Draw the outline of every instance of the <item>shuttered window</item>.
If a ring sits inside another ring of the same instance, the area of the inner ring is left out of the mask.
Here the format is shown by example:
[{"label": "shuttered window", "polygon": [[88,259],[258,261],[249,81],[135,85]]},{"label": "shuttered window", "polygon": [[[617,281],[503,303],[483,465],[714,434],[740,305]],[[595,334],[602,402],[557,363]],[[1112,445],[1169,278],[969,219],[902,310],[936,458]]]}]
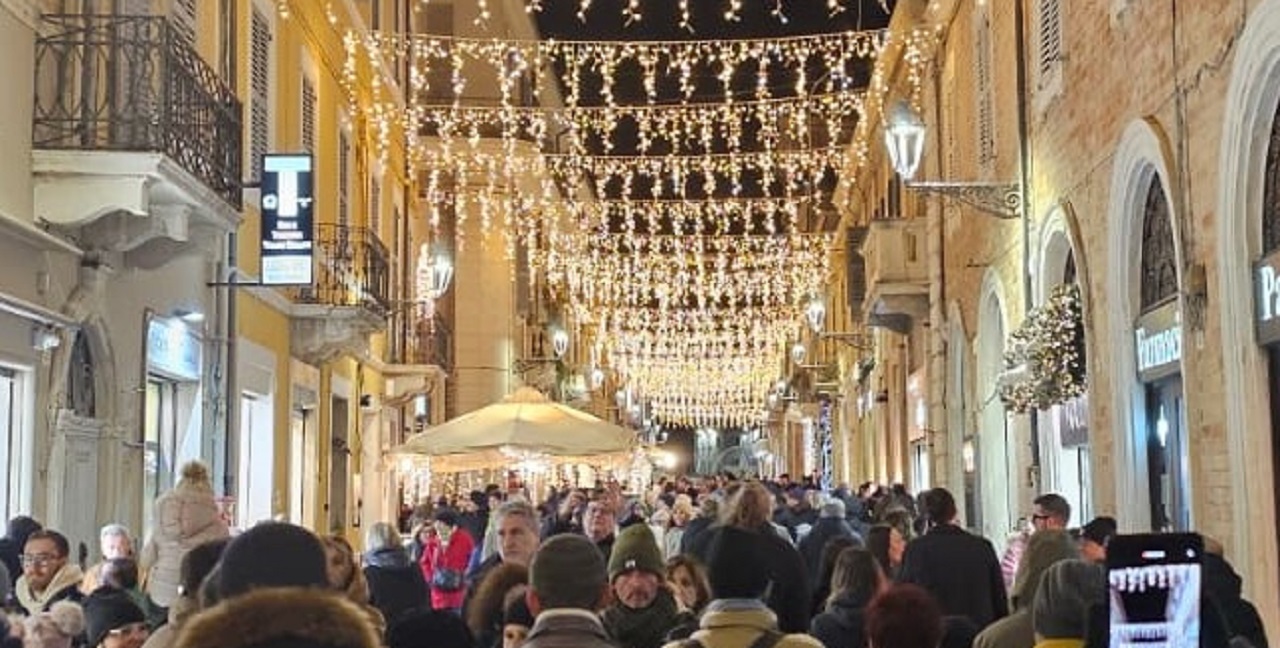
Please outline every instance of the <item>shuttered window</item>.
[{"label": "shuttered window", "polygon": [[994,101],[994,90],[992,64],[993,52],[992,53],[991,22],[989,7],[985,5],[975,8],[974,19],[974,60],[976,131],[976,146],[979,166],[988,167],[994,159],[996,153],[995,138]]},{"label": "shuttered window", "polygon": [[1036,23],[1036,56],[1037,90],[1053,92],[1061,82],[1061,69],[1063,58],[1063,41],[1060,0],[1037,0]]},{"label": "shuttered window", "polygon": [[251,181],[257,183],[261,178],[261,158],[268,152],[270,121],[270,51],[272,38],[268,19],[256,8],[252,11],[251,28],[250,144],[249,150],[250,158],[248,165]]},{"label": "shuttered window", "polygon": [[382,182],[375,178],[370,180],[369,203],[369,218],[368,225],[380,239],[382,222],[381,215]]},{"label": "shuttered window", "polygon": [[316,126],[316,105],[317,99],[315,85],[311,78],[304,74],[302,78],[301,94],[302,146],[308,152],[314,153],[315,149]]},{"label": "shuttered window", "polygon": [[344,130],[339,132],[338,161],[338,214],[339,224],[344,226],[350,224],[350,135]]},{"label": "shuttered window", "polygon": [[173,0],[170,9],[170,17],[177,33],[189,43],[194,44],[196,40],[197,13],[196,0]]}]

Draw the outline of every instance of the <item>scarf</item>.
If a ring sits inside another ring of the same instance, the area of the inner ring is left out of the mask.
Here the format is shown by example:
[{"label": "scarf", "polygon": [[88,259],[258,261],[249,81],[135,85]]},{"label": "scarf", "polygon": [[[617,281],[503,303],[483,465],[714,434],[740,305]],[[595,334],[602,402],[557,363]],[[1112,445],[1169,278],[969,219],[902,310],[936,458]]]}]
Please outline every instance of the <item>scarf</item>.
[{"label": "scarf", "polygon": [[658,590],[658,595],[649,607],[639,610],[631,609],[620,603],[616,603],[602,613],[602,621],[610,636],[623,646],[630,648],[659,648],[664,644],[667,633],[684,620],[684,615],[679,615],[677,605],[673,595],[664,588]]},{"label": "scarf", "polygon": [[44,611],[49,604],[55,600],[66,590],[70,588],[77,588],[83,579],[83,573],[77,565],[68,563],[58,571],[44,591],[38,594],[32,591],[28,580],[25,575],[20,578],[15,587],[15,594],[20,604],[29,614],[34,615]]}]

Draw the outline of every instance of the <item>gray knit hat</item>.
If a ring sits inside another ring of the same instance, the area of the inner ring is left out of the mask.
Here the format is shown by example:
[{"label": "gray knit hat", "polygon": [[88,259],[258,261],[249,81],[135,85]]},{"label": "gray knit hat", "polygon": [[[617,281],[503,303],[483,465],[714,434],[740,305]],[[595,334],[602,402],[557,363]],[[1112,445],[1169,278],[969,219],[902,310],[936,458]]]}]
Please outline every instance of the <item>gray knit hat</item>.
[{"label": "gray knit hat", "polygon": [[1039,639],[1085,639],[1088,612],[1091,607],[1106,600],[1107,583],[1104,567],[1079,560],[1066,560],[1055,563],[1043,573],[1032,609],[1034,631]]}]

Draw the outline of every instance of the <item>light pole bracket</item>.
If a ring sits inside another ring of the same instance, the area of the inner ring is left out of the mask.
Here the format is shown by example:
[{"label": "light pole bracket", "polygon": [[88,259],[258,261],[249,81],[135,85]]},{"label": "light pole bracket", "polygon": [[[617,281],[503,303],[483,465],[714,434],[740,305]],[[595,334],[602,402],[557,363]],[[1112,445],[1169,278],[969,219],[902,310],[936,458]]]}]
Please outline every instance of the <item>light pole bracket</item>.
[{"label": "light pole bracket", "polygon": [[911,182],[906,184],[907,188],[923,194],[938,195],[1002,219],[1018,219],[1022,214],[1022,193],[1017,183],[969,182]]}]

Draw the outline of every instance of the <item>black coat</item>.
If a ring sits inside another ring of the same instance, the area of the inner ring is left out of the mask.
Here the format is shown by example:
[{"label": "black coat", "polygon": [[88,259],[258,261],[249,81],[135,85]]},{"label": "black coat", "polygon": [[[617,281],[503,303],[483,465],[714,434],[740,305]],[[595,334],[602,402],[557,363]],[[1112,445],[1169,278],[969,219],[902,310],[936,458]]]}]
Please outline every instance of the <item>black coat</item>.
[{"label": "black coat", "polygon": [[865,648],[867,644],[864,625],[864,611],[869,599],[853,597],[847,593],[836,598],[828,609],[815,616],[810,625],[809,634],[823,643],[826,648]]},{"label": "black coat", "polygon": [[1202,559],[1202,625],[1201,646],[1227,646],[1230,639],[1239,636],[1249,639],[1255,648],[1268,648],[1263,623],[1255,607],[1241,597],[1242,581],[1231,566],[1220,556],[1205,553]]},{"label": "black coat", "polygon": [[694,544],[696,539],[710,529],[714,521],[712,518],[699,516],[693,519],[686,524],[684,532],[681,536],[679,549],[681,554],[692,555],[691,549]]},{"label": "black coat", "polygon": [[429,592],[420,567],[409,560],[407,553],[401,550],[384,550],[367,555],[364,573],[368,584],[371,604],[381,612],[389,627],[404,614],[413,610],[430,609]]},{"label": "black coat", "polygon": [[[780,631],[786,633],[805,633],[809,627],[811,592],[809,580],[803,561],[798,551],[775,532],[772,526],[767,525],[755,533],[762,545],[760,551],[764,558],[763,568],[768,572],[771,583],[769,594],[765,602],[777,617]],[[721,527],[714,527],[698,536],[692,544],[689,553],[706,564],[711,548],[715,546],[720,534]]]},{"label": "black coat", "polygon": [[832,539],[838,537],[847,537],[854,538],[858,545],[862,544],[861,538],[857,536],[850,525],[843,518],[819,518],[810,532],[800,541],[798,549],[804,560],[807,572],[815,587],[821,584],[816,583],[820,576],[819,571],[822,553],[827,543]]},{"label": "black coat", "polygon": [[943,524],[930,529],[927,533],[907,544],[898,581],[919,585],[933,594],[945,615],[965,616],[981,629],[1008,614],[1008,601],[999,560],[991,543],[984,538],[969,533],[955,525]]},{"label": "black coat", "polygon": [[16,542],[7,537],[0,537],[0,560],[4,565],[8,572],[11,587],[15,586],[18,579],[23,573],[21,561],[20,557],[24,547],[18,546]]}]

